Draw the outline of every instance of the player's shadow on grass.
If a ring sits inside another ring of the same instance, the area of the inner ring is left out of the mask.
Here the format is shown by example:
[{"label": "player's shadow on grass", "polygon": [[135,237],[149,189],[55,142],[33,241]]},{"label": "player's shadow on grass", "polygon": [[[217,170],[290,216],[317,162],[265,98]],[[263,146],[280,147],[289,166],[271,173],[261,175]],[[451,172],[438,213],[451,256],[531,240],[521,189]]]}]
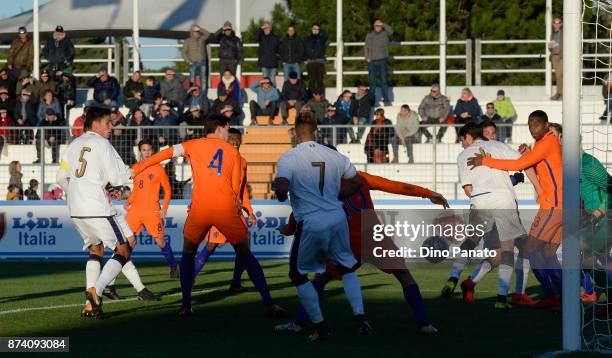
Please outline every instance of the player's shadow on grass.
[{"label": "player's shadow on grass", "polygon": [[68,294],[81,293],[86,290],[82,287],[74,287],[60,290],[48,291],[33,293],[25,294],[21,295],[9,296],[0,298],[0,303],[7,303],[20,301],[24,300],[28,300],[44,298],[50,298],[58,296],[62,296]]}]

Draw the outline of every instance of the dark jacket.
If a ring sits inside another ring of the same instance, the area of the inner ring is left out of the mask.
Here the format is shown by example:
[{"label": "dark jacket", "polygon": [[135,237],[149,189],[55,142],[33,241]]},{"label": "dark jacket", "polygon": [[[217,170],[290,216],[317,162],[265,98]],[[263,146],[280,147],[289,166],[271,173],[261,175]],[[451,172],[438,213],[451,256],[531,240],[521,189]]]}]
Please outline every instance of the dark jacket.
[{"label": "dark jacket", "polygon": [[343,99],[341,95],[339,97],[334,105],[336,108],[336,115],[339,122],[335,124],[352,124],[352,117],[356,115],[357,104],[352,97],[349,105],[349,109],[347,113],[343,105]]},{"label": "dark jacket", "polygon": [[373,93],[369,90],[367,90],[363,97],[359,98],[356,93],[353,97],[354,102],[356,103],[355,116],[370,119],[372,115],[372,109],[374,106],[375,101],[375,97]]},{"label": "dark jacket", "polygon": [[[67,135],[67,129],[50,129],[45,131],[44,139],[47,139],[52,136],[56,138],[56,142],[63,143]],[[39,127],[62,127],[66,125],[66,121],[58,116],[55,121],[51,122],[46,118],[39,123]],[[39,135],[40,131],[37,131],[37,138]]]},{"label": "dark jacket", "polygon": [[[38,107],[36,103],[31,99],[24,103],[18,100],[16,101],[14,109],[14,116],[16,123],[18,119],[23,119],[25,123],[24,122],[23,126],[36,126],[38,122],[37,111]],[[27,117],[23,118],[22,113],[22,108],[25,107],[25,112],[26,116]]]},{"label": "dark jacket", "polygon": [[218,43],[220,47],[219,50],[219,58],[224,59],[235,60],[239,62],[242,60],[243,52],[243,48],[241,40],[237,37],[233,31],[232,31],[230,36],[225,36],[222,28],[214,34],[209,38],[208,43]]},{"label": "dark jacket", "polygon": [[201,112],[203,116],[207,116],[209,112],[210,108],[210,103],[209,99],[205,95],[201,93],[200,96],[196,97],[192,94],[189,94],[184,104],[185,104],[186,107],[191,107],[195,105],[199,106]]},{"label": "dark jacket", "polygon": [[126,100],[133,99],[134,97],[134,93],[139,93],[144,94],[144,84],[141,82],[136,82],[131,79],[133,78],[131,78],[126,81],[123,92],[124,97]]},{"label": "dark jacket", "polygon": [[150,104],[154,103],[156,94],[161,92],[160,91],[160,86],[159,82],[155,81],[152,87],[144,87],[143,98],[143,103],[146,103]]},{"label": "dark jacket", "polygon": [[51,65],[55,64],[59,64],[68,63],[72,62],[75,56],[75,51],[74,46],[71,40],[64,37],[59,41],[53,38],[48,39],[45,44],[42,54],[44,58],[48,60]]},{"label": "dark jacket", "polygon": [[221,90],[225,89],[228,95],[228,97],[230,97],[236,100],[236,101],[240,101],[240,94],[241,92],[240,83],[236,78],[227,88],[223,80],[220,80],[218,85],[217,86],[217,97],[221,91]]},{"label": "dark jacket", "polygon": [[307,96],[307,92],[303,80],[299,79],[294,86],[289,80],[284,82],[281,93],[281,97],[283,101],[292,100],[305,101]]},{"label": "dark jacket", "polygon": [[0,78],[0,87],[4,87],[4,88],[8,89],[10,97],[15,99],[15,94],[17,82],[17,79],[15,78],[14,77],[10,71],[8,71],[8,74],[7,79],[4,79]]},{"label": "dark jacket", "polygon": [[103,103],[105,99],[110,99],[113,101],[117,101],[119,94],[120,90],[120,86],[116,78],[109,76],[106,82],[101,81],[99,77],[94,76],[88,80],[87,85],[90,87],[94,88],[94,93],[93,97],[96,102]]},{"label": "dark jacket", "polygon": [[8,114],[8,117],[13,118],[15,118],[13,111],[15,106],[15,101],[9,97],[7,100],[3,101],[4,100],[0,99],[0,109],[6,109]]},{"label": "dark jacket", "polygon": [[287,35],[280,41],[279,50],[279,54],[282,62],[285,63],[290,63],[290,64],[302,62],[304,55],[304,44],[303,40],[296,35],[291,37]]},{"label": "dark jacket", "polygon": [[235,99],[228,97],[227,97],[225,101],[221,102],[218,98],[214,100],[210,111],[211,114],[221,114],[221,111],[223,107],[229,105],[233,107],[234,116],[240,115],[242,112],[241,108],[239,104]]},{"label": "dark jacket", "polygon": [[205,136],[204,126],[204,122],[206,115],[201,113],[198,118],[194,118],[191,112],[188,112],[184,117],[182,121],[186,123],[190,127],[196,127],[194,128],[188,128],[187,131],[193,131],[193,133],[187,132],[185,140],[188,140],[198,138]]},{"label": "dark jacket", "polygon": [[319,34],[315,36],[312,34],[304,40],[304,60],[325,60],[325,51],[327,43],[328,37],[325,31],[321,29]]},{"label": "dark jacket", "polygon": [[8,53],[7,62],[8,65],[12,65],[16,68],[21,70],[25,69],[31,72],[33,65],[33,41],[28,38],[26,42],[21,42],[19,37],[12,42]]},{"label": "dark jacket", "polygon": [[480,118],[482,115],[482,110],[476,98],[474,97],[469,101],[465,101],[458,99],[454,109],[454,114],[458,120],[462,119],[460,115],[464,112],[468,112],[469,117],[465,119],[467,122],[471,122],[477,124],[481,122]]},{"label": "dark jacket", "polygon": [[280,43],[279,39],[272,31],[269,35],[265,35],[262,29],[258,28],[255,35],[255,41],[259,43],[258,58],[258,65],[262,68],[276,68],[278,64],[278,59],[279,47]]},{"label": "dark jacket", "polygon": [[60,103],[65,104],[69,100],[75,101],[76,95],[76,89],[72,80],[69,80],[65,82],[62,80],[57,87],[57,96],[60,102]]}]

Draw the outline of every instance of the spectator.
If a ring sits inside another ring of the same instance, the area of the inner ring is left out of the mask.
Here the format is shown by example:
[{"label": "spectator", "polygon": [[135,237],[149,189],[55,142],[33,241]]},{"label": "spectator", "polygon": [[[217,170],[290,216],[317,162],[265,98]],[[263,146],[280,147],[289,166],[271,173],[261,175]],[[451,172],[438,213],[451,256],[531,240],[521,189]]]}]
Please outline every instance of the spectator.
[{"label": "spectator", "polygon": [[251,100],[249,104],[250,105],[251,121],[254,125],[257,116],[270,116],[270,123],[276,114],[277,107],[276,102],[280,97],[277,89],[272,86],[269,77],[264,77],[259,81],[254,82],[250,87],[255,93],[257,97],[257,101]]},{"label": "spectator", "polygon": [[241,107],[235,99],[228,96],[226,90],[221,90],[217,99],[213,102],[212,107],[210,113],[220,115],[223,108],[227,106],[232,106],[233,110],[233,116],[230,125],[235,126],[242,126],[244,117]]},{"label": "spectator", "polygon": [[11,117],[9,117],[7,109],[0,108],[0,153],[1,153],[5,145],[9,144],[13,144],[17,141],[15,139],[16,135],[15,130],[9,129],[4,129],[7,127],[11,127],[15,126],[15,123]]},{"label": "spectator", "polygon": [[123,90],[124,102],[125,106],[129,108],[131,113],[143,103],[143,99],[145,88],[141,80],[141,71],[134,71],[131,76],[125,83]]},{"label": "spectator", "polygon": [[322,126],[320,130],[320,138],[319,142],[325,145],[335,145],[338,141],[338,133],[336,130],[336,138],[333,138],[334,131],[332,126],[336,125],[339,121],[337,117],[336,108],[335,106],[329,105],[326,110],[326,114],[320,122]]},{"label": "spectator", "polygon": [[207,53],[206,44],[211,34],[194,24],[191,27],[191,31],[190,36],[184,41],[182,49],[182,57],[189,67],[190,77],[190,82],[195,85],[196,83],[196,76],[200,74],[200,86],[203,93],[207,94]]},{"label": "spectator", "polygon": [[395,136],[393,137],[391,142],[394,156],[392,162],[393,163],[399,163],[399,144],[400,144],[406,147],[408,159],[408,163],[414,163],[414,156],[413,145],[419,141],[417,135],[419,132],[419,117],[416,111],[411,110],[407,103],[401,106],[400,111],[397,116],[395,127]]},{"label": "spectator", "polygon": [[8,89],[9,93],[11,99],[15,99],[16,95],[16,89],[17,81],[15,77],[10,71],[5,68],[1,68],[3,69],[0,69],[0,87],[3,87]]},{"label": "spectator", "polygon": [[41,95],[45,93],[46,90],[51,90],[55,96],[57,93],[57,82],[51,78],[49,71],[45,70],[41,73],[40,77],[40,81],[38,82],[39,90],[41,94]]},{"label": "spectator", "polygon": [[485,120],[481,125],[483,132],[483,136],[488,140],[493,141],[497,140],[497,127],[495,123],[491,121]]},{"label": "spectator", "polygon": [[606,121],[608,121],[608,114],[612,115],[612,83],[609,79],[609,73],[607,72],[602,81],[602,96],[604,100],[604,111],[602,115],[599,119],[605,124]]},{"label": "spectator", "polygon": [[365,54],[365,58],[368,64],[368,70],[370,86],[375,96],[376,92],[377,79],[380,74],[381,90],[382,99],[386,107],[391,105],[388,84],[388,65],[389,51],[388,53],[389,40],[393,33],[393,29],[388,25],[377,19],[373,25],[373,31],[370,31],[366,36],[364,50]]},{"label": "spectator", "polygon": [[8,187],[8,191],[6,196],[6,200],[22,200],[21,197],[20,193],[19,188],[12,184],[11,183]]},{"label": "spectator", "polygon": [[374,125],[371,129],[366,139],[365,152],[367,156],[368,163],[388,163],[389,159],[388,146],[395,135],[395,131],[391,126],[392,122],[384,117],[384,111],[382,108],[378,108],[375,112],[375,116]]},{"label": "spectator", "polygon": [[[57,87],[57,97],[63,109],[64,107],[68,110],[74,107],[76,98],[76,82],[71,70],[70,69],[66,69],[62,71],[60,76],[61,80]],[[68,113],[64,113],[64,118],[69,118]]]},{"label": "spectator", "polygon": [[217,96],[220,96],[220,93],[225,89],[227,96],[234,99],[235,101],[240,102],[240,84],[233,74],[231,70],[228,69],[223,72],[223,74],[217,86]]},{"label": "spectator", "polygon": [[96,75],[89,79],[87,83],[88,87],[94,88],[93,100],[100,105],[112,106],[116,106],[120,90],[120,86],[116,78],[109,75],[108,71],[104,68],[101,68]]},{"label": "spectator", "polygon": [[42,101],[39,105],[37,114],[38,120],[38,126],[42,122],[47,118],[47,110],[52,109],[55,114],[58,115],[61,113],[61,107],[58,99],[54,95],[52,91],[48,89],[44,93],[42,97]]},{"label": "spectator", "polygon": [[356,105],[355,114],[353,118],[353,124],[360,125],[357,136],[355,140],[358,144],[365,131],[365,125],[371,123],[372,113],[372,109],[375,103],[375,94],[367,88],[365,84],[360,83],[357,88],[357,92],[354,97],[354,101]]},{"label": "spectator", "polygon": [[[154,118],[154,126],[162,126],[167,127],[176,126],[178,123],[178,117],[176,113],[172,110],[170,104],[166,102],[163,102],[160,107],[160,112],[158,116]],[[163,128],[154,132],[155,136],[155,143],[160,147],[166,146],[175,144],[178,139],[178,135],[176,130],[171,128]]]},{"label": "spectator", "polygon": [[259,43],[258,54],[258,65],[260,66],[263,76],[270,78],[274,87],[275,87],[276,75],[278,63],[279,46],[280,42],[278,37],[273,32],[269,22],[265,21],[260,29],[258,28],[255,35],[255,41]]},{"label": "spectator", "polygon": [[516,110],[511,101],[509,97],[506,96],[504,90],[498,90],[496,99],[492,102],[497,113],[501,118],[501,123],[509,124],[509,126],[504,127],[500,128],[499,133],[498,140],[502,141],[502,142],[506,141],[511,144],[512,134],[512,125],[517,119],[517,114]]},{"label": "spectator", "polygon": [[283,85],[281,95],[282,101],[280,105],[280,110],[283,120],[283,124],[287,124],[288,112],[289,108],[295,108],[298,114],[307,97],[307,92],[303,81],[298,78],[298,74],[294,72],[289,73],[289,78]]},{"label": "spectator", "polygon": [[230,69],[233,74],[236,74],[237,65],[241,62],[243,54],[243,48],[241,40],[236,36],[234,31],[233,31],[231,22],[226,21],[221,29],[220,29],[213,35],[209,38],[209,42],[215,43],[219,43],[219,57],[220,75],[227,69]]},{"label": "spectator", "polygon": [[37,192],[39,183],[36,179],[31,179],[29,182],[29,188],[25,190],[25,196],[26,200],[40,200],[40,198]]},{"label": "spectator", "polygon": [[230,123],[233,119],[234,115],[234,108],[230,105],[225,105],[221,110],[221,115],[230,119]]},{"label": "spectator", "polygon": [[33,65],[33,42],[29,40],[27,31],[25,27],[21,26],[18,30],[18,38],[11,43],[7,58],[7,68],[13,71],[15,78],[19,75],[21,71],[32,71]]},{"label": "spectator", "polygon": [[290,24],[287,29],[287,35],[280,41],[279,48],[279,54],[280,58],[283,63],[283,67],[284,81],[287,81],[288,77],[291,72],[296,72],[298,75],[298,79],[302,77],[300,65],[304,55],[304,44],[301,38],[297,37],[295,26]]},{"label": "spectator", "polygon": [[204,122],[205,116],[201,112],[199,106],[195,106],[190,108],[188,113],[185,116],[184,122],[189,126],[186,131],[186,135],[184,140],[188,140],[200,138],[204,136]]},{"label": "spectator", "polygon": [[160,93],[159,92],[155,98],[154,102],[151,107],[150,114],[147,116],[153,120],[153,119],[159,116],[161,108],[162,103],[166,102],[167,104],[167,101],[165,101]]},{"label": "spectator", "polygon": [[498,115],[492,102],[490,102],[486,104],[486,109],[482,116],[481,117],[480,122],[482,123],[486,122],[501,123],[501,117]]},{"label": "spectator", "polygon": [[314,24],[311,29],[311,34],[304,41],[304,62],[307,66],[308,78],[308,84],[310,92],[317,90],[323,93],[324,89],[325,63],[326,62],[325,51],[327,44],[328,37],[325,31],[321,28],[319,24]]},{"label": "spectator", "polygon": [[[462,88],[461,95],[456,104],[454,110],[454,114],[457,119],[456,123],[461,124],[469,123],[480,124],[482,115],[482,110],[477,99],[473,95],[472,91],[468,88]],[[459,127],[456,127],[457,133],[457,138],[459,137],[458,134]]]},{"label": "spectator", "polygon": [[63,196],[63,191],[60,186],[56,184],[52,184],[47,192],[44,192],[43,195],[44,200],[62,200]]},{"label": "spectator", "polygon": [[[336,109],[336,124],[346,126],[350,125],[352,123],[356,108],[356,104],[352,97],[352,92],[348,90],[344,90],[337,100],[335,105]],[[352,144],[357,143],[352,128],[346,127],[337,128],[337,144],[342,144],[346,143],[346,135],[348,132]]]},{"label": "spectator", "polygon": [[40,87],[35,79],[26,71],[22,71],[19,78],[16,88],[16,94],[20,94],[23,89],[28,89],[31,94],[33,100],[37,103],[41,94]]},{"label": "spectator", "polygon": [[[140,109],[136,109],[135,111],[128,116],[128,127],[153,126],[154,122],[149,118],[145,115],[144,111]],[[150,129],[142,129],[136,128],[136,133],[135,144],[142,139],[147,139],[153,141],[154,137],[153,135],[154,131]]]},{"label": "spectator", "polygon": [[549,42],[548,43],[548,48],[550,51],[550,55],[549,59],[554,70],[556,81],[556,93],[551,98],[551,100],[558,100],[562,99],[563,87],[563,67],[562,63],[563,55],[563,39],[562,20],[556,17],[553,21],[553,31]]},{"label": "spectator", "polygon": [[4,87],[0,87],[0,109],[6,109],[10,118],[14,118],[14,113],[15,101],[11,98],[10,97],[9,91],[5,88]]},{"label": "spectator", "polygon": [[58,71],[70,66],[75,57],[75,51],[74,46],[71,40],[66,38],[66,35],[62,26],[58,25],[56,28],[52,38],[48,39],[45,44],[42,54],[43,58],[48,59],[48,69],[51,74],[55,74]]},{"label": "spectator", "polygon": [[[431,87],[430,93],[423,98],[418,108],[419,115],[421,118],[421,123],[430,124],[442,124],[447,123],[447,118],[451,110],[449,99],[445,96],[441,94],[439,85],[435,84]],[[437,132],[436,139],[439,143],[445,132],[447,127],[440,127]],[[431,133],[425,128],[421,128],[421,133],[427,137],[427,143],[431,142],[432,138]]]},{"label": "spectator", "polygon": [[82,114],[75,119],[71,127],[71,133],[74,139],[75,138],[80,137],[84,132],[85,121],[86,113],[87,109],[85,108]]},{"label": "spectator", "polygon": [[[51,148],[52,154],[52,163],[58,163],[60,145],[64,142],[65,133],[65,129],[58,128],[44,129],[44,137],[41,136],[41,130],[38,130],[36,134],[36,142],[37,158],[33,163],[40,163],[41,151],[41,140],[44,140],[45,146]],[[47,108],[45,114],[46,118],[38,125],[41,127],[61,127],[65,126],[65,121],[59,117],[57,112],[52,108]]]},{"label": "spectator", "polygon": [[170,106],[177,108],[179,113],[181,113],[184,107],[184,103],[186,94],[183,84],[185,77],[181,74],[177,74],[171,69],[167,69],[165,72],[166,78],[161,81],[160,88],[160,92],[163,98],[164,98],[169,102]]},{"label": "spectator", "polygon": [[160,91],[160,87],[159,83],[155,80],[154,76],[148,76],[145,82],[143,101],[142,100],[143,104],[139,107],[145,112],[146,116],[151,116],[151,109],[157,97],[161,97]]},{"label": "spectator", "polygon": [[126,120],[115,106],[111,111],[111,122],[113,127],[111,137],[110,135],[109,141],[126,164],[131,165],[136,162],[133,149],[134,143],[136,140],[137,134],[135,128],[128,128]]},{"label": "spectator", "polygon": [[190,108],[194,107],[198,107],[200,112],[204,117],[208,116],[210,108],[210,102],[206,95],[202,92],[199,87],[195,86],[189,89],[186,102],[186,106],[190,107]]},{"label": "spectator", "polygon": [[314,95],[306,104],[311,110],[318,123],[322,123],[323,120],[326,116],[327,110],[330,105],[329,101],[323,98],[320,90],[316,90],[312,94]]},{"label": "spectator", "polygon": [[[35,127],[38,123],[37,110],[37,106],[32,97],[31,92],[27,89],[23,89],[15,105],[14,112],[17,127]],[[34,138],[32,129],[21,129],[18,134],[18,144],[31,144]]]}]

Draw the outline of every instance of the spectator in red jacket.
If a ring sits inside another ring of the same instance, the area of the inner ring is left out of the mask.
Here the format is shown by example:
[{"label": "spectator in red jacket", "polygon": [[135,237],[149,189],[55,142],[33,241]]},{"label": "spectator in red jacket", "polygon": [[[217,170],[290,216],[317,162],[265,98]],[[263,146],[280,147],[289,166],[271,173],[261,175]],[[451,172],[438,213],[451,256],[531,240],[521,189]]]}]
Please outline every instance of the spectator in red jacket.
[{"label": "spectator in red jacket", "polygon": [[11,127],[15,126],[14,120],[8,116],[8,110],[0,107],[0,151],[1,153],[5,144],[11,144],[15,143],[15,130],[6,129],[6,127]]}]

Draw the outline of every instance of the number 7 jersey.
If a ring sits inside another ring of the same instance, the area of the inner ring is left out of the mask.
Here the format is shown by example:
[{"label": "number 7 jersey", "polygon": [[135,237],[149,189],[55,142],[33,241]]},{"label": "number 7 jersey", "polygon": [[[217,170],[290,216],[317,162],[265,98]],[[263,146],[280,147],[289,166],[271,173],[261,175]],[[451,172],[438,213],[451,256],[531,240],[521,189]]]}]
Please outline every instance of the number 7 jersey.
[{"label": "number 7 jersey", "polygon": [[341,178],[350,179],[356,175],[356,169],[347,157],[331,149],[312,141],[301,143],[281,156],[277,165],[277,178],[287,178],[290,183],[289,188],[291,204],[295,216],[298,221],[311,214],[342,210],[343,203],[338,200]]},{"label": "number 7 jersey", "polygon": [[74,217],[105,217],[114,215],[115,211],[111,205],[107,196],[105,188],[109,183],[113,186],[120,186],[126,184],[130,179],[131,172],[119,155],[107,139],[94,132],[88,132],[72,141],[62,156],[59,169],[57,173],[57,181],[67,195],[70,215]]}]

